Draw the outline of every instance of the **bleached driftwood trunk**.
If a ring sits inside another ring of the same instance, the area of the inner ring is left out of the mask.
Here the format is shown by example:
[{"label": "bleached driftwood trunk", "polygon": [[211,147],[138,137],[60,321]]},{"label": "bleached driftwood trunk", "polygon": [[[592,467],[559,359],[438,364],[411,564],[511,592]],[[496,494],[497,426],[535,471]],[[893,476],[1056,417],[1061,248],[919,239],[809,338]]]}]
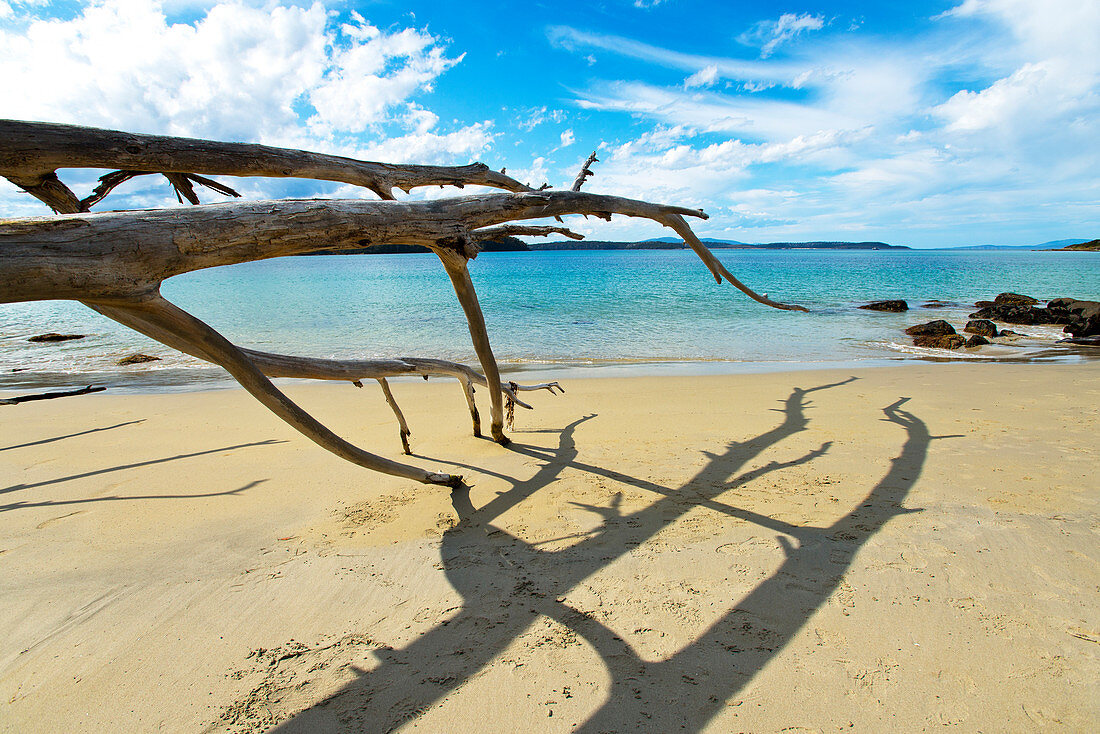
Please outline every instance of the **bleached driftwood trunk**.
[{"label": "bleached driftwood trunk", "polygon": [[[460,476],[425,471],[366,452],[340,438],[291,401],[269,381],[271,376],[347,380],[377,379],[398,419],[406,450],[408,429],[384,378],[401,374],[448,375],[461,381],[477,434],[481,426],[472,394],[474,383],[487,387],[491,405],[490,431],[496,442],[508,443],[503,431],[505,398],[528,408],[501,379],[467,263],[478,255],[480,241],[510,234],[560,234],[580,238],[563,227],[515,224],[521,221],[581,213],[609,220],[612,214],[646,218],[672,228],[699,255],[719,283],[724,279],[757,301],[780,309],[805,310],[761,297],[730,274],[693,234],[683,217],[707,217],[702,211],[578,191],[535,190],[480,164],[459,167],[397,166],[256,145],[142,135],[53,124],[0,121],[0,174],[53,208],[60,216],[0,221],[0,302],[71,298],[166,345],[224,367],[240,384],[277,415],[329,451],[365,467],[427,483],[458,484]],[[465,315],[483,375],[457,363],[411,358],[392,360],[324,360],[239,349],[206,324],[162,298],[159,284],[169,277],[202,268],[374,244],[413,244],[426,246],[440,258]],[[233,196],[235,191],[202,175],[297,177],[356,184],[374,191],[382,200],[301,200],[255,201],[155,210],[91,213],[87,210],[123,180],[152,173],[165,174],[180,198],[196,203],[194,182]],[[488,186],[511,192],[454,197],[431,201],[393,201],[392,191],[423,185]],[[114,168],[90,196],[80,200],[56,175],[57,168]],[[578,183],[590,175],[594,154],[584,165]],[[556,389],[554,382],[525,389]]]}]

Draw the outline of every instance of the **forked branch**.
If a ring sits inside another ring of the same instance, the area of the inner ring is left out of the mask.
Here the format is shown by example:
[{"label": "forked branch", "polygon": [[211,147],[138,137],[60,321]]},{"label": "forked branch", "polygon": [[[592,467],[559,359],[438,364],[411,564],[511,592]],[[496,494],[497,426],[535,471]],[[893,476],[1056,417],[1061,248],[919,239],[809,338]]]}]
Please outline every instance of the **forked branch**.
[{"label": "forked branch", "polygon": [[[395,166],[264,146],[142,135],[52,124],[0,121],[0,173],[59,211],[77,212],[101,200],[115,185],[146,172],[164,173],[182,199],[197,203],[193,182],[233,196],[237,192],[198,174],[300,177],[362,185],[385,200],[293,200],[231,203],[137,212],[80,213],[0,222],[0,303],[49,299],[74,299],[171,347],[222,366],[265,406],[316,443],[351,462],[382,472],[430,483],[455,485],[461,478],[390,461],[353,446],[316,421],[273,386],[268,377],[304,377],[358,381],[376,378],[400,425],[402,442],[408,453],[408,427],[385,378],[402,374],[446,374],[460,380],[477,436],[481,423],[473,396],[475,382],[489,388],[492,437],[504,445],[505,398],[510,415],[521,390],[563,391],[557,383],[503,386],[468,266],[483,240],[513,234],[582,236],[563,227],[517,223],[577,214],[609,220],[613,214],[645,218],[672,228],[695,251],[718,281],[725,280],[757,301],[779,309],[806,310],[760,296],[736,279],[701,243],[684,220],[686,216],[707,218],[703,211],[578,191],[596,160],[594,152],[585,163],[571,191],[536,191],[480,164],[459,167]],[[174,275],[215,266],[373,244],[424,244],[440,257],[463,310],[483,375],[465,366],[438,360],[320,360],[239,349],[201,321],[165,301],[158,292],[162,281]],[[392,189],[429,185],[479,184],[515,192],[412,202],[392,202]],[[56,177],[57,168],[112,168],[89,198],[81,201]]]},{"label": "forked branch", "polygon": [[92,168],[150,172],[240,176],[289,177],[330,181],[366,187],[385,200],[393,200],[393,188],[409,192],[412,188],[433,185],[478,185],[518,192],[531,190],[527,186],[480,163],[453,167],[418,165],[394,165],[262,145],[140,134],[52,123],[0,120],[0,174],[63,214],[79,212],[67,198],[50,189],[48,181],[60,168]]}]

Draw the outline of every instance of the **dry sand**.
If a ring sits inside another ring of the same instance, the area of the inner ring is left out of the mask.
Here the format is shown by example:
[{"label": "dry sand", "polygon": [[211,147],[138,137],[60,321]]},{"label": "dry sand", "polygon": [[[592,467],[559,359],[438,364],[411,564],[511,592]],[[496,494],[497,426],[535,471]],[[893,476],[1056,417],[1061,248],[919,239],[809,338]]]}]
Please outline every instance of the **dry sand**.
[{"label": "dry sand", "polygon": [[[142,396],[97,395],[3,408],[0,436],[0,731],[378,731],[474,732],[521,731],[923,731],[949,726],[965,731],[1096,731],[1100,726],[1100,478],[1097,370],[1084,365],[942,365],[740,376],[571,380],[566,396],[535,395],[536,412],[519,411],[512,450],[470,436],[461,392],[453,382],[394,384],[410,422],[418,465],[464,471],[471,489],[458,493],[373,474],[336,459],[287,428],[240,390]],[[288,392],[345,436],[393,457],[399,445],[396,428],[376,386],[296,384]]]}]

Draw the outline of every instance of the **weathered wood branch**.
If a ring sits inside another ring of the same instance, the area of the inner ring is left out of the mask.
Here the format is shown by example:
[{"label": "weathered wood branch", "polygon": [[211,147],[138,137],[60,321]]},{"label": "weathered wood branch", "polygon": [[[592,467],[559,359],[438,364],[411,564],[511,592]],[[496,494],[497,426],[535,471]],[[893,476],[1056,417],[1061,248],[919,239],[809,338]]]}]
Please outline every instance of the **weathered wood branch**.
[{"label": "weathered wood branch", "polygon": [[575,232],[565,227],[557,226],[523,225],[503,225],[494,227],[488,227],[471,231],[471,236],[479,241],[492,240],[505,236],[547,236],[551,234],[560,234],[575,240],[584,240],[584,235]]},{"label": "weathered wood branch", "polygon": [[[332,433],[274,387],[269,376],[348,380],[377,379],[398,421],[407,454],[409,429],[385,378],[401,374],[445,374],[460,380],[477,436],[481,424],[473,394],[475,382],[489,388],[492,437],[502,444],[506,398],[509,421],[515,404],[530,408],[515,395],[522,390],[565,391],[556,383],[526,386],[502,383],[468,265],[486,238],[514,234],[581,236],[563,227],[514,224],[519,221],[579,214],[610,220],[613,214],[646,218],[674,229],[697,253],[719,282],[724,279],[756,300],[776,308],[805,310],[760,296],[733,277],[693,234],[684,216],[707,218],[703,211],[577,191],[597,159],[590,155],[571,191],[536,191],[480,164],[458,167],[394,166],[263,146],[142,135],[51,124],[0,121],[0,173],[66,216],[0,221],[0,303],[61,298],[78,300],[105,315],[174,348],[224,367],[240,384],[280,418],[329,451],[364,467],[420,481],[455,486],[461,478],[401,464],[359,449]],[[159,284],[171,276],[208,267],[371,244],[414,244],[426,246],[439,256],[465,314],[474,348],[484,373],[442,360],[321,360],[236,348],[209,326],[161,298]],[[197,204],[194,182],[233,196],[237,192],[198,173],[312,178],[360,185],[374,190],[384,201],[340,200],[248,202],[131,212],[81,213],[126,179],[152,172],[165,174],[182,200]],[[516,192],[401,203],[392,200],[392,189],[429,185],[478,184]],[[115,168],[86,200],[80,201],[55,175],[59,167]]]},{"label": "weathered wood branch", "polygon": [[581,189],[587,178],[595,175],[591,168],[592,164],[598,161],[597,152],[593,151],[586,160],[576,178],[571,188],[572,191],[577,192]]},{"label": "weathered wood branch", "polygon": [[342,439],[302,409],[276,388],[245,354],[205,323],[170,303],[158,294],[153,294],[140,301],[90,304],[101,313],[161,341],[169,340],[187,345],[189,353],[200,355],[226,369],[235,380],[266,407],[287,423],[317,444],[348,461],[373,470],[426,483],[456,486],[461,482],[461,476],[426,471],[417,467],[399,463],[365,451]]},{"label": "weathered wood branch", "polygon": [[377,381],[381,387],[384,397],[394,413],[399,425],[400,438],[404,452],[407,456],[412,454],[408,439],[411,434],[404,416],[393,395],[389,386],[388,381],[384,378],[377,378]]},{"label": "weathered wood branch", "polygon": [[490,432],[493,439],[502,445],[507,445],[511,441],[503,434],[504,416],[504,400],[500,380],[499,370],[490,343],[483,314],[466,263],[465,256],[450,250],[437,252],[450,279],[466,318],[475,351],[488,384],[490,400]]},{"label": "weathered wood branch", "polygon": [[418,165],[397,165],[363,161],[342,157],[246,143],[228,143],[197,139],[140,134],[52,123],[0,120],[0,174],[60,212],[71,213],[80,209],[54,206],[68,201],[43,188],[60,168],[94,168],[165,173],[302,178],[346,183],[368,188],[384,200],[392,200],[395,187],[408,193],[412,188],[433,185],[478,185],[518,192],[530,190],[527,186],[480,163],[453,167]]},{"label": "weathered wood branch", "polygon": [[674,229],[700,257],[719,283],[724,279],[755,300],[779,309],[806,310],[764,298],[732,276],[692,232],[683,216],[707,217],[702,211],[617,197],[577,192],[549,191],[514,194],[488,194],[433,201],[403,202],[344,200],[290,200],[214,204],[178,209],[76,214],[0,222],[0,302],[65,298],[129,298],[147,293],[168,277],[204,268],[329,249],[393,243],[426,245],[442,257],[471,258],[478,252],[469,232],[508,222],[573,214],[590,214],[606,218],[616,214],[649,219]]},{"label": "weathered wood branch", "polygon": [[[240,194],[232,188],[211,179],[194,174],[166,173],[164,175],[172,184],[177,193],[177,197],[181,203],[185,196],[191,204],[198,205],[200,202],[191,184],[192,181],[227,196],[240,198]],[[99,183],[90,195],[79,202],[79,212],[86,212],[121,184],[136,177],[147,175],[158,175],[155,171],[135,171],[119,170],[105,174],[99,178]]]},{"label": "weathered wood branch", "polygon": [[[361,388],[361,380],[373,379],[381,383],[386,377],[419,376],[425,379],[431,376],[451,377],[459,381],[471,410],[474,436],[480,436],[480,421],[473,399],[473,384],[489,387],[486,378],[466,365],[446,360],[412,357],[365,360],[340,360],[289,355],[237,348],[265,377],[308,379],[335,381],[349,381]],[[135,316],[135,312],[110,308],[110,304],[102,304],[89,301],[84,304],[102,314],[172,348],[202,360],[220,365],[216,356],[200,348],[194,341],[172,331],[163,329]],[[555,388],[564,394],[564,389],[556,382],[530,385],[518,384],[518,391],[548,390],[553,394]],[[533,409],[531,405],[520,399],[511,387],[502,385],[502,389],[509,399],[526,409]],[[405,437],[410,435],[407,424],[392,399],[392,395],[386,399],[394,410]]]},{"label": "weathered wood branch", "polygon": [[18,396],[11,398],[0,398],[0,405],[14,405],[26,402],[36,401],[83,395],[104,391],[106,387],[94,387],[90,385],[83,388],[65,391],[58,391]]}]

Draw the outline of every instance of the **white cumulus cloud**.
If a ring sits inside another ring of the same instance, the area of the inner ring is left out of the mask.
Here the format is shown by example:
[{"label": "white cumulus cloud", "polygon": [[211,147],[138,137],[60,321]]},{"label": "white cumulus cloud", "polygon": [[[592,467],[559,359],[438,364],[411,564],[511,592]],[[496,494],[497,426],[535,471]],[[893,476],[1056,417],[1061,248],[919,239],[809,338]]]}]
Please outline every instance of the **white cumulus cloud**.
[{"label": "white cumulus cloud", "polygon": [[462,58],[449,55],[435,36],[417,29],[378,30],[356,14],[350,22],[334,26],[330,14],[319,1],[305,7],[273,4],[262,9],[234,1],[215,4],[193,23],[171,23],[159,0],[98,0],[70,19],[31,18],[24,26],[0,31],[0,116],[124,128],[132,130],[236,140],[269,141],[300,136],[303,118],[315,138],[361,133],[383,123],[405,124],[422,133],[434,126],[436,119],[410,101],[417,94],[430,91],[434,80]]}]

